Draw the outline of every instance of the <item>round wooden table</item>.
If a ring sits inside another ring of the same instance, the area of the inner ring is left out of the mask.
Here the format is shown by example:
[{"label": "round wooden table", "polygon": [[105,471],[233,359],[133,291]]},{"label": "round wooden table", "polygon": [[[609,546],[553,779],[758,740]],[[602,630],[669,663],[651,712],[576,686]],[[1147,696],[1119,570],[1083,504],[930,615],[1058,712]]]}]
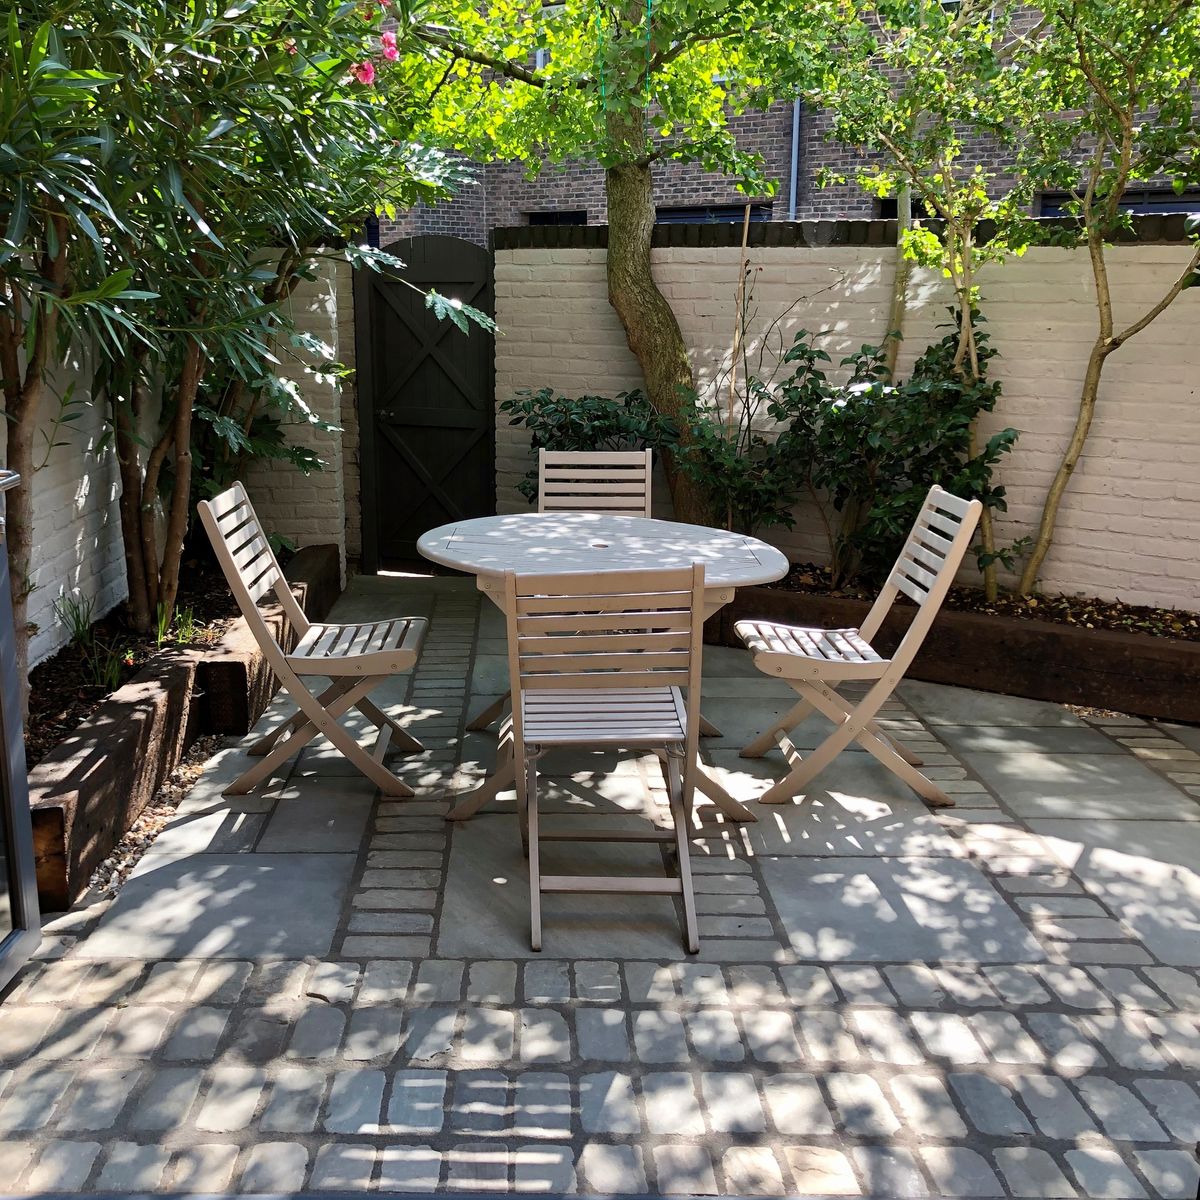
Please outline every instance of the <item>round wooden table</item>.
[{"label": "round wooden table", "polygon": [[[433,562],[476,575],[478,589],[499,605],[504,572],[510,569],[521,573],[588,572],[684,567],[700,561],[705,565],[705,619],[731,601],[738,587],[767,583],[785,576],[789,562],[779,550],[753,537],[713,528],[654,519],[586,513],[525,513],[481,518],[451,523],[426,532],[417,542],[418,551]],[[459,801],[450,815],[457,820],[467,818],[514,781],[512,761],[500,762],[490,779]],[[731,818],[747,822],[756,818],[700,765],[696,786]],[[501,713],[503,699],[476,717],[468,727],[481,728]]]}]

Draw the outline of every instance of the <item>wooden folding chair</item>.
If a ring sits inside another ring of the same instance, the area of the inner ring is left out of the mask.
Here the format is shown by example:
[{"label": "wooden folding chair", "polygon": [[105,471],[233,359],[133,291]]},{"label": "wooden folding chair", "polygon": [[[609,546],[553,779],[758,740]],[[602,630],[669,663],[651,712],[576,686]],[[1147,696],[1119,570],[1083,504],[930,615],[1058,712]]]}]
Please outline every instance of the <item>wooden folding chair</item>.
[{"label": "wooden folding chair", "polygon": [[[576,452],[538,449],[538,512],[593,512],[607,515],[649,517],[651,513],[652,451]],[[467,730],[484,730],[501,716],[512,697],[506,693],[483,710],[466,725]]]},{"label": "wooden folding chair", "polygon": [[[240,609],[276,677],[298,706],[298,712],[251,746],[247,752],[262,759],[225,789],[225,795],[245,795],[268,778],[282,764],[320,733],[388,796],[412,796],[413,791],[382,764],[392,741],[405,752],[421,752],[422,745],[366,697],[371,690],[389,678],[414,668],[428,627],[425,618],[400,617],[358,624],[309,623],[291,591],[241,482],[199,506],[200,517]],[[289,654],[277,643],[258,604],[271,591],[300,639]],[[374,747],[369,753],[338,723],[350,709],[356,709],[380,730]],[[313,693],[302,679],[315,676],[333,680],[319,695]]]},{"label": "wooden folding chair", "polygon": [[[529,862],[532,948],[542,949],[541,895],[562,892],[679,895],[682,904],[685,946],[693,954],[699,949],[688,845],[697,754],[704,592],[702,564],[687,569],[543,575],[505,574],[505,606],[514,706],[506,737],[516,758],[516,777],[522,840]],[[547,750],[561,745],[661,751],[674,830],[541,832],[539,819],[537,759]],[[678,874],[662,878],[541,874],[541,847],[545,840],[673,843]]]},{"label": "wooden folding chair", "polygon": [[[763,673],[786,679],[802,698],[794,707],[740,752],[743,758],[761,757],[778,741],[793,770],[759,798],[764,803],[783,803],[797,795],[850,744],[856,741],[933,806],[952,806],[955,801],[917,770],[922,760],[884,732],[873,720],[904,675],[923,642],[969,546],[983,506],[978,500],[965,501],[936,486],[932,487],[888,579],[860,629],[827,630],[751,620],[737,621],[735,631],[754,656],[754,663]],[[884,659],[870,644],[901,591],[919,606],[893,657]],[[786,734],[814,710],[828,718],[837,728],[812,752],[802,757]],[[837,691],[838,686],[853,680],[872,683],[865,696],[852,708]]]},{"label": "wooden folding chair", "polygon": [[567,511],[599,512],[608,515],[649,517],[651,513],[652,450],[593,452],[554,451],[540,449],[538,464],[538,512]]}]

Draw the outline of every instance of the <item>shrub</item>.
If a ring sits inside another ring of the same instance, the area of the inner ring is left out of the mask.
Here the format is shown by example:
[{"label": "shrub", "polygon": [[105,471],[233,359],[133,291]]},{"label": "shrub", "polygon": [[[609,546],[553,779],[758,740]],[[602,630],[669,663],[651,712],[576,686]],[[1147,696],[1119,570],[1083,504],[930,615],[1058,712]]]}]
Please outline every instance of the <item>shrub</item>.
[{"label": "shrub", "polygon": [[[679,429],[671,419],[655,411],[641,390],[618,393],[616,398],[588,395],[572,398],[556,394],[550,387],[522,390],[499,406],[513,425],[523,425],[530,431],[533,448],[563,451],[607,451],[649,448],[658,451],[678,441]],[[518,490],[532,503],[537,497],[537,471],[534,467],[518,485]]]},{"label": "shrub", "polygon": [[[683,467],[706,490],[715,516],[729,527],[749,532],[762,525],[793,525],[792,509],[806,491],[822,513],[829,545],[830,568],[835,587],[855,575],[877,583],[889,570],[930,486],[935,483],[997,511],[1005,509],[1004,488],[992,485],[992,469],[1015,442],[1017,432],[1008,428],[992,436],[978,452],[972,453],[971,427],[979,413],[993,410],[1001,392],[998,381],[987,379],[987,363],[994,355],[985,332],[976,328],[980,367],[978,380],[967,379],[953,366],[959,335],[957,318],[950,333],[923,352],[906,381],[890,380],[885,348],[865,345],[839,364],[849,369],[846,383],[831,383],[825,368],[831,357],[817,345],[818,335],[802,329],[779,361],[786,372],[774,377],[749,376],[733,413],[723,415],[695,401],[691,404],[689,457]],[[775,428],[760,429],[765,416],[775,423]],[[995,556],[1008,561],[1010,550]]]}]

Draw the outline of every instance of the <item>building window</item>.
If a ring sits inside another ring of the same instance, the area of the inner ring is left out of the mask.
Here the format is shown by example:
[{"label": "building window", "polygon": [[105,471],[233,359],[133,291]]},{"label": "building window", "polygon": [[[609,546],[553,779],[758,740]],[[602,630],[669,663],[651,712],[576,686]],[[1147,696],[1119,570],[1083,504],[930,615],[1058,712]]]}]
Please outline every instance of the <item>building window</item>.
[{"label": "building window", "polygon": [[[745,205],[727,205],[675,206],[666,207],[661,206],[656,209],[656,224],[678,224],[697,223],[706,224],[739,223],[744,220]],[[750,204],[750,220],[754,223],[767,222],[771,220],[772,205],[768,203]]]},{"label": "building window", "polygon": [[[877,218],[887,220],[893,220],[898,218],[898,201],[896,197],[882,197],[877,202]],[[919,198],[913,197],[910,202],[910,212],[912,217],[918,219],[926,219],[935,216],[926,203]]]},{"label": "building window", "polygon": [[549,211],[529,212],[525,214],[529,225],[534,226],[574,226],[587,224],[587,210],[557,210]]},{"label": "building window", "polygon": [[[565,4],[552,0],[543,0],[541,15],[542,19],[557,17],[565,11]],[[551,60],[550,51],[544,48],[535,49],[534,62],[535,70],[543,70]]]},{"label": "building window", "polygon": [[[1121,210],[1136,214],[1193,213],[1200,212],[1200,189],[1189,189],[1178,195],[1170,188],[1128,189],[1120,202]],[[1040,197],[1039,215],[1045,217],[1070,216],[1071,194],[1066,192],[1046,192]]]}]

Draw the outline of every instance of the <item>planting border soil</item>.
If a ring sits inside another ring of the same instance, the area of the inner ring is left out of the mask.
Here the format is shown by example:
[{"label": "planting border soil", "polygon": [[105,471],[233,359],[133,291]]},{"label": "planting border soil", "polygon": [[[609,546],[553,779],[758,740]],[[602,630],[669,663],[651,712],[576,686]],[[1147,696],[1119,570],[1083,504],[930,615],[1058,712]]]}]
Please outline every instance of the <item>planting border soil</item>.
[{"label": "planting border soil", "polygon": [[[1151,718],[1200,723],[1200,642],[942,609],[908,673],[911,678],[1029,698],[1109,709]],[[739,591],[734,601],[708,623],[705,637],[718,644],[740,646],[733,627],[738,620],[756,618],[824,628],[860,627],[871,605],[868,601],[754,586]],[[907,627],[913,609],[897,608],[888,616],[875,643],[881,654],[891,654]]]},{"label": "planting border soil", "polygon": [[[207,650],[163,650],[32,769],[29,778],[39,901],[43,911],[64,911],[86,889],[91,876],[170,775],[190,743],[201,734],[245,734],[269,703],[277,685],[243,618],[236,619],[216,646]],[[307,617],[320,621],[332,607],[340,588],[339,554],[335,545],[301,549],[284,571]],[[283,645],[295,642],[281,609],[273,609],[269,619]]]}]

